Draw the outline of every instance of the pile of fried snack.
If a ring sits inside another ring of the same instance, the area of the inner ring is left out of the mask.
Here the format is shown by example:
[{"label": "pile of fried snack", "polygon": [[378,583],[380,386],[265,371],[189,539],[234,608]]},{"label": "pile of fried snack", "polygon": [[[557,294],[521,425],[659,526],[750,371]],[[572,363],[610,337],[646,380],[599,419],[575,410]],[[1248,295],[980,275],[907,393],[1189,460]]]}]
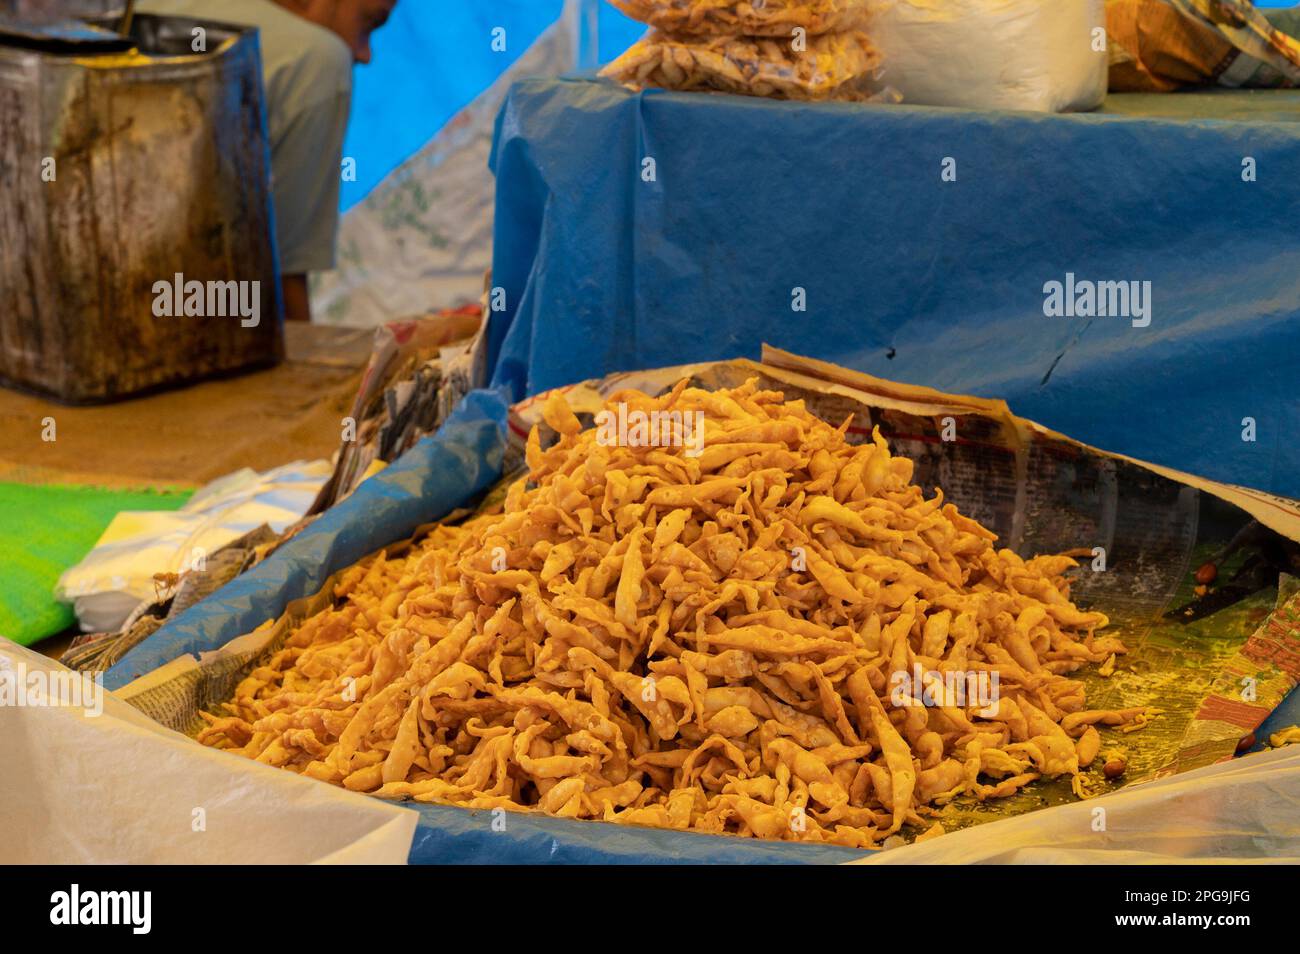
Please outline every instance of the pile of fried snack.
[{"label": "pile of fried snack", "polygon": [[796,100],[863,100],[873,96],[872,80],[880,59],[866,32],[872,6],[880,0],[770,0],[761,3],[744,0],[610,0],[624,13],[653,27],[648,34],[603,69],[601,73],[635,89],[709,90]]},{"label": "pile of fried snack", "polygon": [[[996,535],[911,483],[912,461],[892,455],[878,430],[860,446],[795,402],[751,382],[732,390],[705,391],[682,383],[661,397],[620,391],[608,403],[662,422],[658,447],[583,426],[557,391],[545,404],[544,418],[559,440],[544,450],[535,427],[527,443],[528,476],[511,485],[501,512],[438,528],[401,557],[376,556],[340,575],[331,607],[303,621],[239,686],[225,713],[207,714],[201,742],[376,796],[486,808],[533,809],[561,816],[698,831],[871,847],[896,832],[938,834],[936,810],[959,795],[980,800],[1007,796],[1040,777],[1075,775],[1099,754],[1098,724],[1131,727],[1145,723],[1150,710],[1090,710],[1074,671],[1125,650],[1118,640],[1093,634],[1107,617],[1078,609],[1069,599],[1068,556],[1021,557],[993,546]],[[901,689],[900,677],[919,671],[938,683],[943,673],[998,675],[998,699],[990,706],[936,686]],[[685,431],[703,413],[703,447]]]}]

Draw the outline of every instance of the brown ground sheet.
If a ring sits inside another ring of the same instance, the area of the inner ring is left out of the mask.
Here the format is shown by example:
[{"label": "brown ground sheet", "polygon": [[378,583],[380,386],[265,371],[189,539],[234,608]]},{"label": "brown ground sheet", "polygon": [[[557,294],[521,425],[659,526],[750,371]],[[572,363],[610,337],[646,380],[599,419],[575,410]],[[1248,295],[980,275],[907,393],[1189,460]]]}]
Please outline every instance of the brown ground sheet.
[{"label": "brown ground sheet", "polygon": [[[373,330],[288,323],[286,327],[287,360],[276,368],[206,382],[100,407],[69,407],[32,395],[0,388],[0,480],[13,482],[83,484],[111,487],[196,487],[243,467],[265,470],[298,459],[328,458],[339,446],[341,419],[347,414],[370,350]],[[43,420],[48,416],[56,421],[57,440],[42,441]]]}]

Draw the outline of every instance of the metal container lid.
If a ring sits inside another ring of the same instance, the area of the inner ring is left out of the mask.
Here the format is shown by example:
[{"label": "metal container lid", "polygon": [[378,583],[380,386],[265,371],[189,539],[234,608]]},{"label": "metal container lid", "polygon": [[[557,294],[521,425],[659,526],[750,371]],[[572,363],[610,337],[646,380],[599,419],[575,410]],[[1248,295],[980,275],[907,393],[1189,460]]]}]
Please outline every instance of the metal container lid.
[{"label": "metal container lid", "polygon": [[130,37],[77,20],[63,20],[46,23],[20,22],[0,14],[0,46],[16,47],[45,53],[83,56],[104,53],[120,53],[131,49],[137,45]]}]

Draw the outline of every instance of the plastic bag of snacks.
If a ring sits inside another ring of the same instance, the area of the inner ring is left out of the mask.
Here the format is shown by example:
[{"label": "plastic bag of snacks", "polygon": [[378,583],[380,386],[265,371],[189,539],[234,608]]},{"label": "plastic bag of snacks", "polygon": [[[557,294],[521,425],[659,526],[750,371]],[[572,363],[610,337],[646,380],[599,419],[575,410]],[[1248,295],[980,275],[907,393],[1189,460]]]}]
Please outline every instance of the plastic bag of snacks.
[{"label": "plastic bag of snacks", "polygon": [[602,70],[601,74],[637,90],[654,87],[683,91],[708,90],[795,100],[867,100],[876,97],[875,81],[879,55],[865,34],[857,30],[807,37],[805,41],[751,36],[690,37],[653,30]]},{"label": "plastic bag of snacks", "polygon": [[792,36],[794,29],[801,28],[810,36],[852,29],[861,25],[868,16],[868,8],[876,4],[876,0],[610,0],[611,4],[630,17],[671,34],[705,35]]}]

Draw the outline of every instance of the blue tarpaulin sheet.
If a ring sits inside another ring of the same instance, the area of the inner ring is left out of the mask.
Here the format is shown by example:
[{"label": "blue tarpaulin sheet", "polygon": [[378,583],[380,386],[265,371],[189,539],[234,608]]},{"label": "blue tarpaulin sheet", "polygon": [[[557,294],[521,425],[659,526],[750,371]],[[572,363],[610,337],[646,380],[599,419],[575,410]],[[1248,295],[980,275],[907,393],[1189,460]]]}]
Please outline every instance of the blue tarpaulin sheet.
[{"label": "blue tarpaulin sheet", "polygon": [[[341,207],[345,211],[360,202],[379,182],[431,139],[448,121],[491,85],[561,14],[565,0],[474,0],[470,2],[406,2],[397,4],[386,26],[372,35],[373,61],[354,70],[352,108],[343,154],[356,160],[356,178],[341,183]],[[586,11],[595,8],[595,36],[584,30],[583,42],[602,63],[616,58],[645,31],[645,26],[628,19],[603,0],[580,0],[584,14],[580,23],[590,25]],[[495,30],[502,30],[500,44],[493,44]]]},{"label": "blue tarpaulin sheet", "polygon": [[[628,91],[611,83],[581,77],[516,83],[498,120],[493,283],[505,290],[505,311],[492,316],[497,378],[519,396],[615,371],[741,356],[757,357],[763,342],[892,379],[1008,400],[1014,412],[1099,447],[1224,481],[1300,497],[1300,402],[1296,398],[1300,319],[1300,91],[1234,91],[1112,96],[1103,114],[990,113],[887,105],[795,104],[732,96]],[[1150,317],[1047,317],[1045,286],[1075,282],[1150,282]],[[807,311],[792,310],[801,292]]]},{"label": "blue tarpaulin sheet", "polygon": [[484,864],[531,864],[542,863],[603,865],[626,864],[834,864],[864,857],[864,851],[840,846],[784,842],[764,842],[733,836],[716,836],[510,812],[468,811],[460,807],[425,804],[416,806],[421,816],[413,842],[410,858],[412,863]]}]

